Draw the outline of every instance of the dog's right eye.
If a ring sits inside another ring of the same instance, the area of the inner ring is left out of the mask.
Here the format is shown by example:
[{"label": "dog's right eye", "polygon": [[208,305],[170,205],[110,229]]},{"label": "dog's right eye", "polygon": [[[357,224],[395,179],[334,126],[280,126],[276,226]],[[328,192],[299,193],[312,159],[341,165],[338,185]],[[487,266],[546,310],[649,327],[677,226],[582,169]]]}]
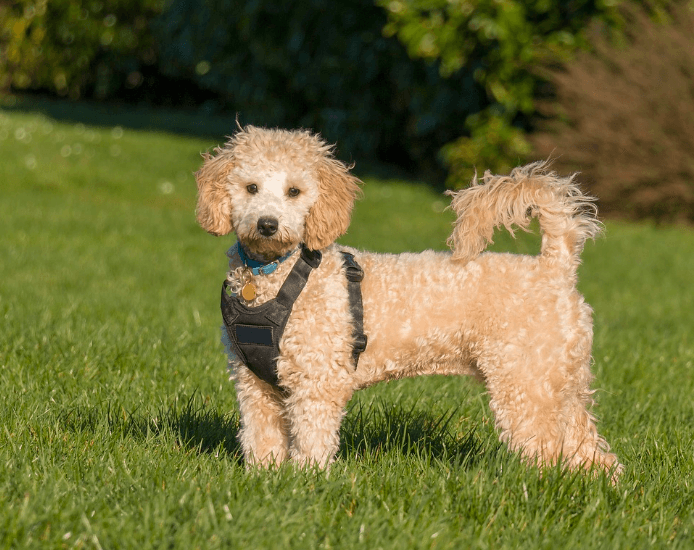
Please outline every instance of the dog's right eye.
[{"label": "dog's right eye", "polygon": [[256,194],[258,191],[258,186],[255,184],[250,184],[246,186],[247,192],[250,194]]}]

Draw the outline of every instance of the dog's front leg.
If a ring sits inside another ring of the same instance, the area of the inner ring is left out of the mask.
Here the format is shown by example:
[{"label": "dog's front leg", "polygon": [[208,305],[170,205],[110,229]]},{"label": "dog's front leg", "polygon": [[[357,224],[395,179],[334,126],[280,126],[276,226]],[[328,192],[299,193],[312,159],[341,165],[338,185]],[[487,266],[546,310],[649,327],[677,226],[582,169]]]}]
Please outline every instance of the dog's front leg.
[{"label": "dog's front leg", "polygon": [[327,379],[303,379],[299,385],[292,388],[286,403],[286,410],[290,426],[291,439],[290,448],[290,459],[301,465],[316,465],[320,467],[326,467],[332,462],[339,447],[339,429],[345,413],[345,407],[353,392],[351,381],[343,375],[341,381]]},{"label": "dog's front leg", "polygon": [[260,380],[246,367],[239,363],[232,371],[232,377],[235,383],[240,414],[240,422],[241,426],[238,436],[247,465],[257,464],[265,467],[278,464],[287,459],[289,447],[289,432],[288,425],[284,417],[284,404],[282,392]]}]

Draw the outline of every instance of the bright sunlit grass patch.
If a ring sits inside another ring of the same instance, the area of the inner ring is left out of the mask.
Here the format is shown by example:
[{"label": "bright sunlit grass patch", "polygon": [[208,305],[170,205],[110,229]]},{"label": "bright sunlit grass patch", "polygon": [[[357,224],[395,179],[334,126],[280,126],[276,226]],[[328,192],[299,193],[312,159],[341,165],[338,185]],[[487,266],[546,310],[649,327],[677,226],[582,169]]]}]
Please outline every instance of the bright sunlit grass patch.
[{"label": "bright sunlit grass patch", "polygon": [[[38,113],[0,112],[0,503],[0,540],[3,547],[32,548],[88,547],[389,548],[603,548],[690,547],[694,542],[694,360],[693,231],[681,228],[656,228],[643,224],[607,223],[607,234],[585,248],[580,287],[595,310],[595,386],[600,429],[627,468],[617,487],[604,477],[527,467],[499,443],[482,386],[468,379],[435,377],[380,385],[356,394],[348,406],[337,462],[328,473],[285,466],[270,472],[245,471],[236,441],[238,415],[219,340],[218,292],[226,266],[224,253],[234,237],[212,238],[194,224],[195,172],[201,163],[199,155],[216,141],[133,130],[125,126],[98,127],[56,121]],[[364,199],[357,205],[345,244],[386,252],[443,248],[453,220],[445,198],[423,186],[365,178]],[[539,237],[520,233],[516,241],[499,233],[496,248],[532,254],[539,249]]]}]

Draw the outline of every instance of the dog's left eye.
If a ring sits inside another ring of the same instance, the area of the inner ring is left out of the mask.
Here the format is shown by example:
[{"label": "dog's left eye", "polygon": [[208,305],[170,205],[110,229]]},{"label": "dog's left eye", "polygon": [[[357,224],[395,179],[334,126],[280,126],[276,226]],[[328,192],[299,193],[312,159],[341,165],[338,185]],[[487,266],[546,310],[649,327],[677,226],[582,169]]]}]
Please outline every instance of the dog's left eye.
[{"label": "dog's left eye", "polygon": [[290,197],[297,197],[300,193],[301,192],[300,189],[293,187],[292,187],[288,189],[287,194]]},{"label": "dog's left eye", "polygon": [[246,186],[246,188],[249,194],[256,194],[258,191],[258,186],[255,184],[250,184]]}]

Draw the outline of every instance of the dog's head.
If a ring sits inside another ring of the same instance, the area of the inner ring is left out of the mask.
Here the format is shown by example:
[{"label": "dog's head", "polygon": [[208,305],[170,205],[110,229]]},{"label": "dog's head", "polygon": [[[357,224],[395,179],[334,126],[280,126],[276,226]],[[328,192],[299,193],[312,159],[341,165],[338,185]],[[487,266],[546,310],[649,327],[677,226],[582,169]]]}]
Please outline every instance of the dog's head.
[{"label": "dog's head", "polygon": [[305,130],[291,131],[247,126],[241,129],[221,148],[216,148],[214,154],[203,154],[204,164],[195,175],[198,189],[197,220],[206,231],[215,235],[224,235],[233,231],[248,251],[270,262],[304,242],[309,249],[318,250],[330,244],[347,231],[354,201],[360,192],[360,181],[350,173],[348,167],[333,156],[333,147],[325,143],[320,137]]}]

